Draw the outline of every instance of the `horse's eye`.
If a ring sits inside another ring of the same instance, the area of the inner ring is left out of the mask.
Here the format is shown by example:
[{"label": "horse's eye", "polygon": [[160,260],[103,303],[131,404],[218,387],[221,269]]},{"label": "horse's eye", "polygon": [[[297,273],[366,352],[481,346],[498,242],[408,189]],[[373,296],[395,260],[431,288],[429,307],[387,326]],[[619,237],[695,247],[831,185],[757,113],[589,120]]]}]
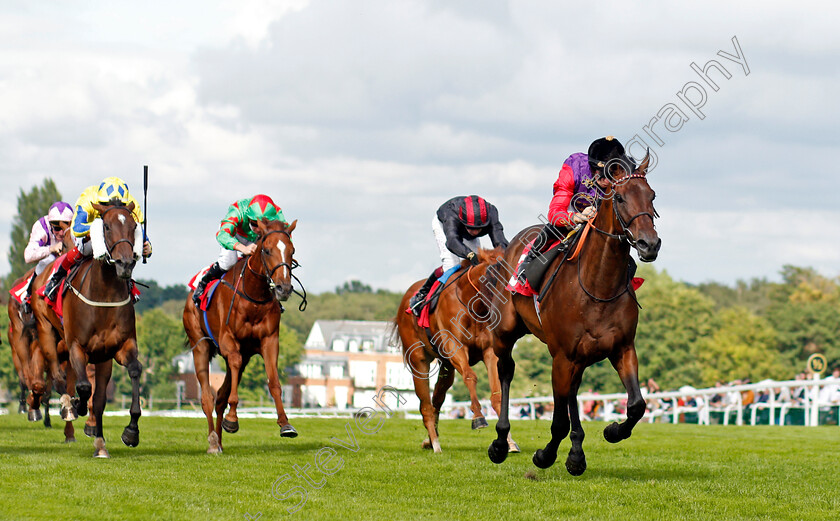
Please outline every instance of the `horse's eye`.
[{"label": "horse's eye", "polygon": [[616,193],[614,196],[614,200],[618,203],[622,203],[624,200],[622,196],[620,194]]},{"label": "horse's eye", "polygon": [[110,228],[109,224],[105,223],[103,226],[104,231],[109,231],[110,229]]},{"label": "horse's eye", "polygon": [[270,255],[271,252],[270,249],[265,248],[262,250],[264,255]]}]

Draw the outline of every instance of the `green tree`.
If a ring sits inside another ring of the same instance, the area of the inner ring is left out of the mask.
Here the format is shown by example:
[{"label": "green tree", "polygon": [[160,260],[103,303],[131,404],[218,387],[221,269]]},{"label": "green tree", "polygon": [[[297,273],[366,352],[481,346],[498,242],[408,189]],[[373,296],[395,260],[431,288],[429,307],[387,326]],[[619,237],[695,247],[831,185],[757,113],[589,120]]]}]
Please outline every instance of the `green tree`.
[{"label": "green tree", "polygon": [[336,294],[341,295],[349,293],[372,293],[373,291],[370,285],[364,284],[361,281],[353,279],[355,280],[346,281],[342,286],[336,287],[335,292]]},{"label": "green tree", "polygon": [[143,284],[140,286],[141,294],[141,298],[134,308],[139,313],[143,313],[148,310],[159,307],[168,301],[175,300],[179,301],[181,306],[182,311],[188,292],[186,285],[179,284],[162,287],[154,280],[146,279],[138,279],[138,283]]},{"label": "green tree", "polygon": [[2,339],[2,346],[0,346],[0,396],[5,391],[10,391],[14,392],[18,387],[18,378],[12,360],[11,347],[7,340],[8,336],[9,320],[7,306],[0,306],[0,339]]},{"label": "green tree", "polygon": [[24,273],[30,266],[25,263],[23,254],[28,241],[32,226],[35,221],[47,214],[50,206],[55,202],[61,200],[61,195],[52,179],[46,178],[41,186],[35,186],[29,192],[25,192],[21,189],[17,199],[17,215],[13,218],[11,233],[11,244],[9,250],[8,259],[11,267],[11,271],[6,280],[6,287],[10,287],[12,283]]},{"label": "green tree", "polygon": [[703,386],[711,386],[717,381],[730,381],[747,377],[754,381],[770,378],[775,379],[785,379],[793,377],[789,366],[776,348],[777,340],[777,333],[767,320],[753,314],[745,308],[736,307],[723,310],[713,318],[713,335],[700,339],[698,346],[698,359],[702,365],[701,374]]}]

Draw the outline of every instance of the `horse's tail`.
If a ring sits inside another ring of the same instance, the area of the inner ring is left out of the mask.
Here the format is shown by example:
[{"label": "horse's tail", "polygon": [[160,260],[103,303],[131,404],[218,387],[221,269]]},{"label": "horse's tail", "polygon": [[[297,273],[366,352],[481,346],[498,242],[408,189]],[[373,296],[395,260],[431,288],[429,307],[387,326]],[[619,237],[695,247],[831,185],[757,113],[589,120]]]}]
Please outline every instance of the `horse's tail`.
[{"label": "horse's tail", "polygon": [[[386,329],[386,333],[388,340],[388,345],[397,348],[402,349],[402,342],[401,338],[399,334],[399,328],[398,323],[399,315],[398,313],[389,323]],[[399,313],[403,311],[398,311]]]}]

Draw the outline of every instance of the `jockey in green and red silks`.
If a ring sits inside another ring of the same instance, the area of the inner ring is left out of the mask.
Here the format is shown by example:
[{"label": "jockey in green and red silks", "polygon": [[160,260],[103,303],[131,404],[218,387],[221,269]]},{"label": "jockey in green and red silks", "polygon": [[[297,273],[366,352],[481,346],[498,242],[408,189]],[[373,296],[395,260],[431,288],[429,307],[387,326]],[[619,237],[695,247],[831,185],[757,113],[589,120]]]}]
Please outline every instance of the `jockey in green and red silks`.
[{"label": "jockey in green and red silks", "polygon": [[255,241],[260,237],[256,221],[262,220],[286,222],[281,208],[268,196],[261,193],[250,198],[242,199],[231,204],[225,216],[221,222],[220,228],[216,235],[216,239],[222,247],[218,259],[204,275],[199,282],[193,296],[194,301],[199,305],[201,295],[209,282],[219,278],[234,265],[241,256],[253,254],[256,249]]}]

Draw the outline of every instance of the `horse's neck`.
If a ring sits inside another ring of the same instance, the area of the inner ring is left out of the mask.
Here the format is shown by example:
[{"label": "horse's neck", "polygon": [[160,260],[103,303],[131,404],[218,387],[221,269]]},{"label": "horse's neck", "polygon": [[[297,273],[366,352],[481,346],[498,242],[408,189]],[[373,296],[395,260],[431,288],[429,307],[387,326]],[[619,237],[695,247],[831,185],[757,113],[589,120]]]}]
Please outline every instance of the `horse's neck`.
[{"label": "horse's neck", "polygon": [[[594,290],[602,297],[609,297],[621,290],[622,286],[626,284],[627,268],[630,256],[630,247],[627,241],[606,235],[595,230],[591,230],[587,240],[589,244],[583,245],[584,251],[579,261],[582,265],[580,267],[581,278],[584,284],[590,291]],[[622,231],[615,217],[612,198],[603,202],[594,221],[593,226],[604,232],[614,235],[622,235]]]},{"label": "horse's neck", "polygon": [[90,259],[89,269],[85,270],[82,266],[80,270],[83,274],[87,271],[88,288],[97,288],[101,291],[107,290],[111,292],[111,296],[123,296],[128,293],[128,286],[127,281],[118,277],[115,267],[104,262],[94,259]]},{"label": "horse's neck", "polygon": [[254,260],[252,255],[243,259],[245,263],[243,267],[235,267],[240,271],[237,275],[241,277],[241,288],[246,294],[252,298],[258,299],[263,296],[267,295],[270,291],[266,279],[262,274],[263,270],[261,263],[255,262],[256,268],[252,263],[249,267],[249,262]]}]

